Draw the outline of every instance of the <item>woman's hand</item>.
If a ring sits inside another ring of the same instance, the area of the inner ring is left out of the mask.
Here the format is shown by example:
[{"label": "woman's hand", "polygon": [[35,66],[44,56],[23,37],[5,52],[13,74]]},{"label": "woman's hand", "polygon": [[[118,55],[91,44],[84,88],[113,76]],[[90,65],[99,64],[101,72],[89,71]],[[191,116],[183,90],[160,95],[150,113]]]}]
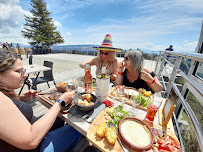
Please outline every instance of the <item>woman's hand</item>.
[{"label": "woman's hand", "polygon": [[123,62],[120,62],[118,66],[118,72],[123,73],[125,69]]},{"label": "woman's hand", "polygon": [[143,70],[144,71],[140,71],[141,75],[140,76],[141,79],[147,82],[151,83],[155,80],[154,79],[151,75],[151,74]]},{"label": "woman's hand", "polygon": [[68,104],[72,103],[72,101],[75,95],[75,92],[73,91],[71,92],[65,92],[65,93],[61,95],[59,99],[64,100],[66,104]]},{"label": "woman's hand", "polygon": [[30,90],[26,92],[25,92],[19,96],[19,99],[25,102],[27,102],[31,100],[31,95],[34,100],[36,98],[36,94],[40,92],[41,91],[35,90]]}]

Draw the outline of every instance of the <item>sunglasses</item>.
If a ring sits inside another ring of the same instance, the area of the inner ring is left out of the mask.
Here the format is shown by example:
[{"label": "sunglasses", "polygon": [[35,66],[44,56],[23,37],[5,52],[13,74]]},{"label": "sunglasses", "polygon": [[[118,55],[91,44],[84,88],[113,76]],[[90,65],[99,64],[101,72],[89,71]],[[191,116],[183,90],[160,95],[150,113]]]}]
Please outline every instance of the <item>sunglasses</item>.
[{"label": "sunglasses", "polygon": [[124,58],[126,61],[129,60],[129,57],[124,57]]},{"label": "sunglasses", "polygon": [[100,52],[101,55],[109,55],[109,52]]}]

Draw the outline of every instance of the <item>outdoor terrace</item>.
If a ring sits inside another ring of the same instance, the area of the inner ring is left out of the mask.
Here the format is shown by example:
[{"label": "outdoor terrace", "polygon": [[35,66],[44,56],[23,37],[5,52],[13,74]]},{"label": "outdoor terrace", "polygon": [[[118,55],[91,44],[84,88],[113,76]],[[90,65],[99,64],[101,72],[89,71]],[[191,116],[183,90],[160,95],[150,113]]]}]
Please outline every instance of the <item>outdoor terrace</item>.
[{"label": "outdoor terrace", "polygon": [[[176,109],[173,113],[173,124],[182,147],[183,151],[190,151],[190,148],[196,148],[196,151],[202,151],[203,138],[202,137],[202,115],[199,116],[199,112],[201,113],[202,105],[202,79],[197,77],[197,71],[194,72],[197,63],[200,67],[201,70],[201,64],[203,60],[202,54],[192,53],[186,53],[164,52],[160,52],[159,56],[152,57],[150,60],[144,60],[144,65],[154,71],[163,85],[163,91],[157,95],[164,97],[168,97],[171,101],[172,99],[176,105]],[[61,54],[53,54],[33,55],[33,64],[43,65],[44,60],[53,61],[53,72],[55,80],[60,82],[64,82],[71,81],[75,77],[84,75],[84,70],[79,67],[79,63],[89,60],[95,56],[75,54],[59,53]],[[30,104],[33,106],[35,116],[39,116],[45,113],[48,109],[36,101]],[[180,66],[183,59],[187,59],[191,60],[190,68],[187,73],[180,70]],[[38,86],[38,90],[44,90],[48,88],[46,84],[42,84]],[[167,60],[166,55],[171,55],[176,60],[171,61]],[[26,66],[28,63],[28,59],[23,54],[23,61]],[[195,98],[189,101],[188,102],[188,97],[191,93]],[[93,77],[95,77],[95,67],[91,67]],[[189,138],[192,140],[188,147],[188,140],[186,143],[184,140]],[[184,80],[184,83],[178,83],[177,80],[181,78]],[[116,57],[120,62],[124,59],[121,57]],[[190,137],[185,137],[188,132],[194,135],[187,135]],[[50,82],[52,89],[55,86]],[[27,90],[26,85],[23,90],[23,91]],[[194,107],[199,107],[200,109],[194,109]],[[163,66],[165,62],[167,62],[166,66]],[[89,143],[85,140],[86,145]],[[81,142],[82,144],[85,139]],[[198,112],[195,110],[200,110]]]}]

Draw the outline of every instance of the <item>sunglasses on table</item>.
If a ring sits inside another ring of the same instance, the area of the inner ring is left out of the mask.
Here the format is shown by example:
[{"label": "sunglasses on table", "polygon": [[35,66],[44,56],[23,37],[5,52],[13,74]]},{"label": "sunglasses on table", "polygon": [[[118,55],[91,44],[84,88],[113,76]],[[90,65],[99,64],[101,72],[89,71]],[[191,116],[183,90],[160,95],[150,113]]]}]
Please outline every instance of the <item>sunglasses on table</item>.
[{"label": "sunglasses on table", "polygon": [[129,60],[129,57],[124,57],[124,58],[126,61]]},{"label": "sunglasses on table", "polygon": [[100,52],[101,55],[109,55],[109,52]]}]

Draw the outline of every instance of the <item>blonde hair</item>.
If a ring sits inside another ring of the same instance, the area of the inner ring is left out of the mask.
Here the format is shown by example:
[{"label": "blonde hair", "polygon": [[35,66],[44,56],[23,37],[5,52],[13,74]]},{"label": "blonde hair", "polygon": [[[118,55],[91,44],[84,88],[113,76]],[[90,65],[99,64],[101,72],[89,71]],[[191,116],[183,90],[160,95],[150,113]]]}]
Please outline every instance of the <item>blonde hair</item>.
[{"label": "blonde hair", "polygon": [[128,51],[125,55],[125,57],[127,57],[131,59],[131,71],[134,73],[138,72],[136,71],[140,72],[143,65],[143,56],[141,52],[139,51]]},{"label": "blonde hair", "polygon": [[[13,53],[9,51],[6,51],[2,49],[0,49],[0,74],[2,74],[6,72],[10,69],[17,59],[22,59],[15,53]],[[18,99],[18,97],[15,93],[14,90],[13,90],[6,88],[0,81],[0,91],[9,96],[13,98]]]},{"label": "blonde hair", "polygon": [[[116,57],[116,55],[114,51],[108,51],[109,55],[109,62],[114,62],[114,61]],[[102,51],[100,50],[97,55],[100,62],[101,60],[102,62],[102,58],[100,52]]]}]

